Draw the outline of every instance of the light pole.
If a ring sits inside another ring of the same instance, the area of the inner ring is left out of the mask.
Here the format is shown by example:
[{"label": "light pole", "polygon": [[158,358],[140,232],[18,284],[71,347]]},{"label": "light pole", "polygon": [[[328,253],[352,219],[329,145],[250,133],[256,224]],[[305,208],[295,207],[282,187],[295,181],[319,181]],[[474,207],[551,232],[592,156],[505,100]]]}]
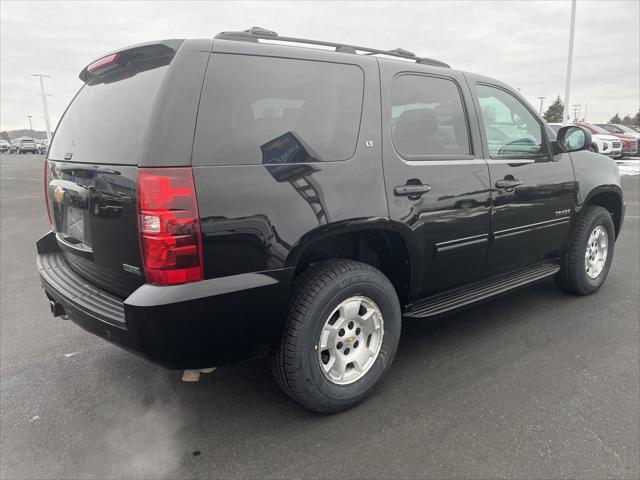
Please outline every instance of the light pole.
[{"label": "light pole", "polygon": [[543,114],[543,102],[546,97],[542,96],[541,96],[537,98],[541,101],[540,102],[539,112],[542,117]]},{"label": "light pole", "polygon": [[569,117],[570,93],[571,73],[574,42],[575,21],[576,11],[576,0],[572,0],[570,27],[569,45],[567,65],[566,75],[566,79],[563,115],[562,123],[566,124]]},{"label": "light pole", "polygon": [[584,114],[582,118],[583,121],[586,122],[587,122],[587,116],[588,102],[585,102],[585,109]]},{"label": "light pole", "polygon": [[47,139],[47,143],[50,144],[50,140],[51,130],[50,125],[48,108],[47,99],[47,95],[44,90],[43,78],[50,78],[50,75],[38,74],[32,74],[32,76],[39,77],[40,83],[43,106],[45,121]]},{"label": "light pole", "polygon": [[27,116],[29,120],[30,129],[31,133],[31,137],[34,141],[35,140],[34,135],[34,133],[32,125],[32,117],[31,115],[27,115]]},{"label": "light pole", "polygon": [[574,123],[578,122],[578,120],[580,109],[580,104],[576,104],[574,105],[573,106],[574,119],[573,121]]}]

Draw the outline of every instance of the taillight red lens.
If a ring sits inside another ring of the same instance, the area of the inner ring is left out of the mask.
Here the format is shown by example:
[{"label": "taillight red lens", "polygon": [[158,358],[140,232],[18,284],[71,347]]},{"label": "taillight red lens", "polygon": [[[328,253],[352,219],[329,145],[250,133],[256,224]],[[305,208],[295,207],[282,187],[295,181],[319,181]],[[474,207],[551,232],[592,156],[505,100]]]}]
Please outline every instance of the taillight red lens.
[{"label": "taillight red lens", "polygon": [[98,60],[94,62],[87,67],[87,72],[94,73],[98,71],[106,68],[118,62],[119,54],[115,53],[110,55],[109,55]]},{"label": "taillight red lens", "polygon": [[195,189],[191,167],[178,167],[176,168],[139,168],[137,188],[138,202],[138,224],[141,252],[146,280],[150,283],[161,285],[170,285],[203,280],[202,257],[202,249]]},{"label": "taillight red lens", "polygon": [[46,208],[50,225],[53,225],[52,220],[50,207],[49,203],[48,192],[48,187],[50,179],[49,176],[49,162],[45,158],[44,165],[44,188],[45,200]]}]

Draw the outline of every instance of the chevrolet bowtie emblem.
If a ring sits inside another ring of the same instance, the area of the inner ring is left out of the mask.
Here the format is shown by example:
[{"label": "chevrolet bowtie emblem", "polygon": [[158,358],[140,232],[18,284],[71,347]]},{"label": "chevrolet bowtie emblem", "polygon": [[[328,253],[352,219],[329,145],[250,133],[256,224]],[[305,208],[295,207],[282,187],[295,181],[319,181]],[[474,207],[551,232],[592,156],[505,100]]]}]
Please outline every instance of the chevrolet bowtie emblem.
[{"label": "chevrolet bowtie emblem", "polygon": [[345,341],[349,343],[353,342],[355,340],[355,336],[350,336],[346,338],[345,337]]}]

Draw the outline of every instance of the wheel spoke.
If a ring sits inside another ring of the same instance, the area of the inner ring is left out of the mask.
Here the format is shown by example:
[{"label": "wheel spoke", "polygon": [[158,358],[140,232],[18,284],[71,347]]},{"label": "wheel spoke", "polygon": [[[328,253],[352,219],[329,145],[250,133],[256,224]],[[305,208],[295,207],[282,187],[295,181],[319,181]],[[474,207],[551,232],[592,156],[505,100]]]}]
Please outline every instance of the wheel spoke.
[{"label": "wheel spoke", "polygon": [[336,354],[332,356],[329,362],[331,365],[329,372],[335,379],[339,381],[343,379],[346,369],[348,363],[345,358],[340,355]]},{"label": "wheel spoke", "polygon": [[351,320],[357,316],[360,309],[361,303],[360,299],[356,298],[343,305],[341,312],[341,316],[343,316],[345,320]]},{"label": "wheel spoke", "polygon": [[376,325],[375,318],[376,312],[372,309],[368,309],[366,313],[360,318],[360,324],[363,330],[366,335],[371,334],[379,328],[379,325]]},{"label": "wheel spoke", "polygon": [[375,353],[366,347],[361,349],[358,353],[351,361],[354,367],[358,372],[362,372],[368,365],[367,364]]},{"label": "wheel spoke", "polygon": [[333,345],[333,341],[334,339],[332,334],[333,332],[326,327],[324,328],[321,334],[320,341],[320,347],[321,351],[328,349],[329,347]]}]

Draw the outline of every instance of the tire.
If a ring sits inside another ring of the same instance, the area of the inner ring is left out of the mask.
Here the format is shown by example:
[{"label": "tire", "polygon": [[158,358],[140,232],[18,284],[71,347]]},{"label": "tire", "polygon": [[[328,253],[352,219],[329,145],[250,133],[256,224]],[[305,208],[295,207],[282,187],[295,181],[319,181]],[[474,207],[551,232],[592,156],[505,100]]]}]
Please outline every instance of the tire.
[{"label": "tire", "polygon": [[[566,292],[582,295],[588,295],[596,291],[604,282],[607,276],[612,262],[615,246],[615,230],[611,214],[605,208],[598,206],[587,206],[582,218],[578,222],[575,237],[569,249],[562,258],[560,271],[555,278],[557,285]],[[600,226],[606,233],[607,248],[606,257],[599,271],[591,266],[587,269],[587,255],[589,241],[593,234]]]},{"label": "tire", "polygon": [[[371,266],[356,261],[335,259],[319,263],[307,269],[295,281],[287,320],[282,339],[273,351],[270,361],[272,372],[276,381],[285,393],[296,402],[313,411],[323,413],[334,413],[354,406],[369,396],[387,373],[395,356],[401,332],[401,309],[395,289],[388,279],[378,270]],[[380,319],[375,333],[366,337],[368,330],[364,322],[360,330],[358,320],[367,321],[362,317],[357,317],[355,323],[349,321],[350,313],[356,311],[360,314]],[[325,369],[330,365],[347,365],[342,380],[331,379]],[[355,355],[368,355],[368,368],[355,368],[356,363],[347,361]],[[326,335],[327,329],[333,332],[335,342],[331,340],[333,355],[326,349],[320,350],[329,340],[321,340],[321,334]],[[361,309],[354,308],[354,302],[360,301]],[[375,356],[370,352],[376,348],[380,350]],[[352,357],[342,355],[351,353]]]}]

